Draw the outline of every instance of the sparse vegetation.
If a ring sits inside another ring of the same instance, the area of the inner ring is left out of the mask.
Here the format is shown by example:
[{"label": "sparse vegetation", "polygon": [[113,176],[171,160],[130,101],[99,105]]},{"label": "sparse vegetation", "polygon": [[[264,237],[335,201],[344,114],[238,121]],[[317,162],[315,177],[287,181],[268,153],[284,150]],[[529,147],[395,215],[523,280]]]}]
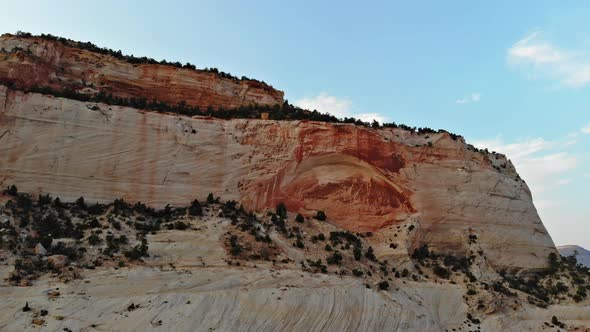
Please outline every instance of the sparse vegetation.
[{"label": "sparse vegetation", "polygon": [[379,289],[384,290],[388,290],[389,288],[389,283],[387,281],[383,281],[378,284]]},{"label": "sparse vegetation", "polygon": [[237,81],[252,81],[261,83],[270,88],[266,83],[262,82],[243,76],[239,78],[228,73],[221,71],[216,68],[197,69],[196,66],[189,63],[183,64],[179,62],[170,62],[166,60],[158,61],[154,59],[146,57],[136,57],[133,55],[124,55],[120,50],[116,51],[108,48],[103,48],[89,42],[81,42],[49,34],[33,35],[30,33],[18,31],[15,36],[22,38],[38,38],[51,41],[56,41],[69,47],[73,47],[104,55],[108,55],[132,64],[149,64],[156,65],[156,64],[185,69],[207,72],[213,73],[221,77]]},{"label": "sparse vegetation", "polygon": [[296,216],[295,221],[299,223],[303,223],[304,222],[304,218],[299,212]]},{"label": "sparse vegetation", "polygon": [[320,221],[324,221],[328,218],[327,217],[324,211],[318,211],[316,214],[315,219],[319,220]]},{"label": "sparse vegetation", "polygon": [[[2,246],[18,253],[14,271],[8,280],[12,283],[25,285],[45,273],[54,272],[66,279],[78,277],[80,269],[93,269],[105,262],[112,262],[109,266],[122,267],[138,264],[149,257],[148,235],[163,229],[178,230],[199,229],[186,220],[206,214],[227,218],[232,221],[225,238],[228,253],[235,266],[246,266],[248,261],[262,260],[275,263],[290,264],[291,260],[281,255],[281,250],[271,238],[270,231],[276,229],[275,236],[281,236],[312,259],[300,262],[304,270],[314,273],[334,273],[363,279],[365,284],[383,290],[389,289],[392,278],[402,278],[419,282],[436,276],[438,282],[468,282],[466,296],[475,301],[485,292],[514,299],[523,298],[530,303],[542,307],[563,301],[564,297],[579,302],[587,298],[590,275],[588,269],[576,263],[575,257],[561,257],[553,253],[548,257],[549,270],[512,276],[501,270],[501,278],[488,284],[478,281],[471,271],[474,258],[484,255],[459,256],[435,253],[424,243],[411,254],[415,266],[390,266],[387,261],[379,261],[372,247],[366,242],[372,234],[342,231],[330,224],[298,221],[298,215],[288,221],[285,205],[279,203],[274,210],[261,217],[248,213],[235,201],[220,202],[219,198],[210,194],[204,207],[196,199],[186,208],[166,207],[158,211],[141,203],[130,204],[119,198],[112,203],[88,205],[82,197],[73,204],[42,194],[35,201],[12,185],[4,191],[13,198],[0,211],[10,213],[12,222],[1,224]],[[39,244],[50,254],[68,258],[56,266],[42,259],[44,255],[33,254]],[[327,236],[316,230],[319,225],[325,230],[332,229]],[[87,256],[87,250],[98,252],[98,256]],[[25,233],[23,229],[35,230],[35,236]],[[136,234],[133,241],[125,235],[131,232]],[[476,236],[469,236],[470,244],[477,240]],[[103,211],[96,215],[92,210]]]}]

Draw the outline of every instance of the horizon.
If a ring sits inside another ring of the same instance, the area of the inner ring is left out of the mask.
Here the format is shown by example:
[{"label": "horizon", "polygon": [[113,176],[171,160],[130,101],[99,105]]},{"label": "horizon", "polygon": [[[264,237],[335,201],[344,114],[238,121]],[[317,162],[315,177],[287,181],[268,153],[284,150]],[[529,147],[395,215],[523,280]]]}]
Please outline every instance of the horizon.
[{"label": "horizon", "polygon": [[[556,245],[577,245],[590,249],[589,207],[585,202],[585,190],[590,181],[589,153],[590,139],[590,118],[586,110],[590,94],[584,94],[590,84],[590,24],[585,19],[590,13],[590,3],[585,8],[557,7],[551,2],[530,2],[500,6],[472,5],[466,1],[449,4],[436,4],[425,10],[418,5],[385,4],[377,11],[371,6],[333,6],[308,2],[287,5],[265,2],[249,5],[225,2],[195,4],[186,1],[180,11],[169,17],[171,3],[146,7],[137,2],[118,4],[110,0],[96,4],[65,1],[60,5],[29,1],[28,5],[7,3],[5,13],[12,14],[0,23],[0,31],[14,34],[18,31],[49,34],[91,43],[125,53],[193,64],[199,68],[214,67],[237,76],[253,77],[285,92],[285,99],[298,106],[330,113],[338,117],[353,116],[368,121],[393,122],[422,127],[440,128],[462,135],[468,143],[507,155],[530,188],[536,208]],[[192,21],[194,12],[206,13]],[[468,8],[472,15],[463,15]],[[196,39],[202,44],[187,42]],[[132,10],[136,15],[126,16]]]}]

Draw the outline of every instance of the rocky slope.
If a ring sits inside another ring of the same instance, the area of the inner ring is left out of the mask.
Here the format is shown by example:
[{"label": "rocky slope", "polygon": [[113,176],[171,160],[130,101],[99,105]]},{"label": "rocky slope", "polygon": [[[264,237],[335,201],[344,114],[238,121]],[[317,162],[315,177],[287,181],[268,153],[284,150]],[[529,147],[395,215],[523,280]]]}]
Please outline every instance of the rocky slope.
[{"label": "rocky slope", "polygon": [[67,201],[83,196],[92,201],[111,201],[115,196],[159,207],[169,204],[182,205],[211,192],[222,197],[239,201],[249,209],[260,210],[284,202],[290,211],[310,215],[322,209],[341,227],[354,231],[371,231],[377,233],[376,251],[383,257],[400,255],[389,247],[397,223],[410,220],[417,228],[410,240],[414,248],[425,242],[440,250],[467,253],[471,248],[468,237],[475,234],[480,240],[478,245],[499,268],[540,268],[545,266],[548,253],[556,250],[537,213],[527,186],[518,176],[510,162],[503,155],[474,152],[460,139],[453,140],[447,133],[420,135],[399,129],[373,129],[346,124],[292,121],[228,120],[154,113],[124,107],[82,102],[37,94],[26,94],[1,87],[0,93],[0,181],[2,185],[16,184],[25,191],[34,193],[49,192]]},{"label": "rocky slope", "polygon": [[[345,232],[328,222],[311,219],[297,220],[294,215],[265,210],[255,215],[247,215],[228,202],[216,203],[214,199],[202,206],[193,202],[188,210],[148,211],[141,205],[131,206],[123,202],[98,207],[79,202],[66,205],[46,196],[31,204],[26,194],[0,196],[0,264],[5,266],[0,271],[0,330],[7,331],[65,331],[222,330],[365,331],[369,330],[416,331],[555,331],[561,328],[580,331],[590,324],[590,307],[587,298],[576,305],[561,290],[541,305],[528,294],[508,287],[514,283],[494,273],[483,252],[478,258],[461,262],[450,256],[436,257],[431,253],[409,260],[380,260],[370,255],[369,236]],[[52,214],[55,229],[61,229],[59,237],[55,231],[51,243],[39,250],[30,239],[36,229],[42,228]],[[408,250],[405,240],[409,224],[401,224],[399,249]],[[135,256],[126,253],[145,239],[147,251]],[[27,273],[39,278],[26,287],[13,287],[15,283],[26,284]],[[571,280],[557,273],[552,276],[560,282],[572,287]],[[562,264],[560,268],[571,274],[576,270]],[[267,240],[259,240],[259,234],[267,234]],[[27,260],[38,262],[31,268]],[[48,266],[46,262],[66,262]],[[351,254],[360,248],[361,256]],[[586,283],[590,278],[589,274],[582,277]],[[16,258],[6,247],[19,254]],[[125,241],[112,241],[125,237]]]},{"label": "rocky slope", "polygon": [[564,246],[558,246],[557,248],[562,256],[575,256],[578,262],[586,267],[590,267],[590,251],[587,250],[579,246],[573,245],[568,245]]},{"label": "rocky slope", "polygon": [[200,107],[204,110],[209,107],[218,108],[233,108],[250,104],[273,105],[283,103],[283,92],[276,90],[264,83],[251,80],[236,80],[223,77],[215,73],[157,64],[133,64],[106,54],[101,54],[82,49],[78,47],[67,46],[60,42],[36,37],[23,38],[8,34],[0,36],[0,82],[9,83],[25,89],[45,87],[60,91],[67,89],[90,95],[94,95],[100,92],[123,98],[145,98],[149,100],[156,99],[162,102],[174,104],[184,100],[188,105]]}]

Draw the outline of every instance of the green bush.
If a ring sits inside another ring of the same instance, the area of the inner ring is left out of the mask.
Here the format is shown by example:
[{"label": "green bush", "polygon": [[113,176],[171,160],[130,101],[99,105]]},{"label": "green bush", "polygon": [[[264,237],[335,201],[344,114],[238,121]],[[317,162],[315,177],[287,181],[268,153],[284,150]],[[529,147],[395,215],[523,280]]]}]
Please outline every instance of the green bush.
[{"label": "green bush", "polygon": [[284,203],[282,202],[280,202],[276,207],[276,213],[279,217],[283,219],[287,219],[287,209]]},{"label": "green bush", "polygon": [[433,268],[433,272],[439,277],[446,279],[450,278],[450,274],[449,270],[439,265],[435,265]]},{"label": "green bush", "polygon": [[340,265],[343,259],[343,257],[340,253],[339,251],[335,251],[331,256],[327,258],[327,263],[331,265]]},{"label": "green bush", "polygon": [[189,214],[192,216],[201,216],[202,214],[202,209],[201,205],[199,201],[195,199],[196,200],[193,200],[189,208]]},{"label": "green bush", "polygon": [[316,214],[315,219],[319,220],[320,221],[324,221],[328,218],[327,217],[324,211],[318,211]]},{"label": "green bush", "polygon": [[304,217],[299,213],[298,213],[295,219],[295,221],[299,223],[303,223],[304,221]]}]

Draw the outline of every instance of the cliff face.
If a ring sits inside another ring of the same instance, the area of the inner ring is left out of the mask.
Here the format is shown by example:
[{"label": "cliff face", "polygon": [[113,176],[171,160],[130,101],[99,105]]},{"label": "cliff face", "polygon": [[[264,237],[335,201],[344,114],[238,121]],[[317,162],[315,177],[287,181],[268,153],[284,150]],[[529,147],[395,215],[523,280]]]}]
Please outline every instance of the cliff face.
[{"label": "cliff face", "polygon": [[232,108],[251,104],[270,105],[283,103],[283,93],[261,82],[246,80],[240,81],[222,77],[214,73],[156,64],[132,64],[114,57],[93,52],[74,47],[69,47],[57,41],[52,41],[34,37],[22,38],[6,34],[0,37],[0,78],[6,83],[14,84],[22,88],[47,87],[60,91],[64,89],[74,90],[80,93],[92,95],[101,92],[124,98],[145,98],[149,100],[155,99],[172,104],[184,101],[191,106],[197,106],[204,110],[210,106],[214,108]]},{"label": "cliff face", "polygon": [[[24,192],[47,192],[66,200],[73,200],[81,196],[90,201],[109,201],[117,197],[158,206],[169,204],[185,205],[194,198],[203,199],[211,192],[228,200],[235,199],[249,209],[274,208],[278,202],[285,202],[290,211],[313,216],[318,209],[325,211],[330,221],[350,231],[374,231],[375,250],[380,257],[394,257],[400,253],[387,245],[397,234],[397,228],[401,223],[414,225],[407,235],[408,247],[413,248],[427,242],[434,250],[467,253],[471,250],[484,250],[491,264],[499,268],[538,268],[546,265],[547,257],[555,248],[535,209],[528,188],[505,157],[471,151],[461,139],[453,140],[447,133],[420,135],[399,129],[376,130],[351,125],[296,121],[286,122],[238,119],[224,120],[153,113],[124,107],[82,102],[36,94],[26,94],[0,87],[0,180],[2,187],[14,183]],[[468,240],[471,234],[477,237],[477,245]]]}]

